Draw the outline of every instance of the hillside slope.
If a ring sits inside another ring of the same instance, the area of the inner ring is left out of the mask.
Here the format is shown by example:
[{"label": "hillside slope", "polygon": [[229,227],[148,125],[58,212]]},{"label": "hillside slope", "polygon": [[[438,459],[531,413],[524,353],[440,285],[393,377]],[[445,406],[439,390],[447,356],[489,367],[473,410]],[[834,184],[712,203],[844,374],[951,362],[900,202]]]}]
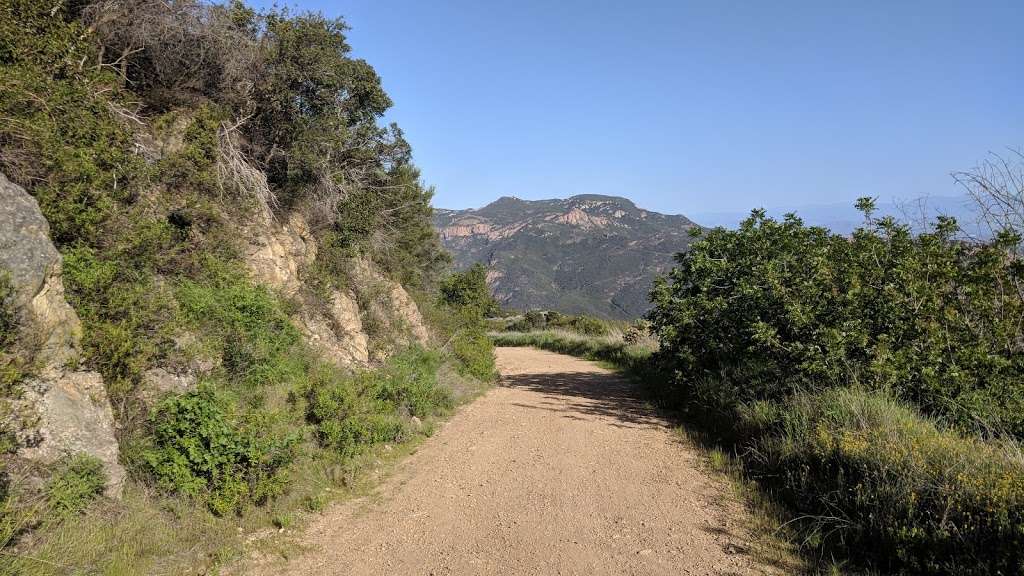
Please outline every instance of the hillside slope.
[{"label": "hillside slope", "polygon": [[503,305],[517,309],[550,308],[569,313],[586,313],[608,318],[626,319],[640,316],[648,307],[647,295],[653,278],[670,267],[675,253],[686,250],[691,240],[688,232],[695,224],[685,216],[661,214],[639,208],[626,198],[597,195],[580,195],[565,199],[528,201],[506,196],[477,210],[436,210],[434,220],[445,247],[451,251],[459,268],[478,262],[486,264],[491,270],[489,280],[492,290]]}]

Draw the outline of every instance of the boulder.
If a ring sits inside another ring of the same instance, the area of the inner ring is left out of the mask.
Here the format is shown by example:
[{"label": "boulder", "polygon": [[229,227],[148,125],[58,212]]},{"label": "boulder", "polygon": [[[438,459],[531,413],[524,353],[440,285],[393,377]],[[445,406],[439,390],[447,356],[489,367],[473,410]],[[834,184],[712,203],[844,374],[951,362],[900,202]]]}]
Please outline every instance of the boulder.
[{"label": "boulder", "polygon": [[102,462],[108,477],[106,495],[116,497],[120,495],[125,476],[124,468],[119,464],[119,450],[112,411],[101,376],[95,372],[76,371],[63,373],[54,378],[34,378],[24,383],[24,394],[18,402],[35,411],[39,417],[37,428],[32,431],[32,439],[17,452],[19,457],[45,465],[54,464],[65,455],[83,453],[96,457]]},{"label": "boulder", "polygon": [[81,324],[74,310],[65,300],[61,272],[61,257],[49,237],[49,227],[36,202],[25,190],[0,174],[0,270],[8,274],[14,291],[13,303],[18,319],[18,350],[27,356],[34,375],[22,383],[24,394],[16,402],[15,411],[20,414],[31,413],[34,417],[21,419],[34,422],[31,430],[22,430],[17,434],[23,441],[17,455],[31,462],[50,465],[66,454],[85,452],[101,460],[109,477],[108,495],[119,496],[125,473],[119,462],[119,453],[112,411],[101,376],[97,372],[80,371],[75,368],[80,355]]},{"label": "boulder", "polygon": [[26,328],[20,338],[32,352],[34,362],[45,369],[58,369],[78,357],[78,344],[81,334],[80,322],[75,312],[65,300],[63,284],[61,280],[61,257],[49,238],[49,227],[34,198],[0,173],[0,273],[7,272],[14,290],[13,304],[21,322]]}]

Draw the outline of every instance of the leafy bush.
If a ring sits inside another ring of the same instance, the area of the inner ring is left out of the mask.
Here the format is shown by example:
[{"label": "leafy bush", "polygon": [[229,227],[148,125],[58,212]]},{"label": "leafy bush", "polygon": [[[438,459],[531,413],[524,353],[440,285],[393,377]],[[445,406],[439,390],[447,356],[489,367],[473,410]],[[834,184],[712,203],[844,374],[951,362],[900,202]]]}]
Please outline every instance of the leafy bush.
[{"label": "leafy bush", "polygon": [[470,376],[483,381],[490,381],[495,378],[496,370],[492,343],[483,328],[471,330],[461,330],[453,338],[451,345],[452,354],[462,375]]},{"label": "leafy bush", "polygon": [[301,340],[298,330],[294,327],[276,299],[269,291],[252,283],[238,266],[211,258],[207,259],[202,281],[182,280],[175,294],[185,323],[200,327],[212,345],[218,348],[225,368],[244,385],[254,389],[284,380],[298,379],[307,367],[306,358],[299,349]]},{"label": "leafy bush", "polygon": [[131,135],[116,119],[113,110],[121,108],[125,94],[117,89],[117,81],[112,73],[95,65],[96,51],[84,26],[73,18],[66,5],[36,0],[13,0],[0,5],[0,115],[6,119],[0,126],[0,168],[13,180],[26,186],[39,201],[40,206],[50,225],[52,236],[59,245],[95,236],[102,222],[114,212],[118,202],[131,197],[133,180],[143,171],[143,161],[132,153]]},{"label": "leafy bush", "polygon": [[[871,219],[872,201],[862,199],[867,222],[848,239],[804,224],[793,215],[776,222],[757,210],[735,231],[715,229],[677,258],[679,266],[654,286],[650,319],[661,346],[653,362],[664,369],[663,377],[651,379],[663,400],[710,424],[716,436],[734,444],[760,482],[788,502],[808,544],[886,570],[918,574],[1004,574],[1021,572],[1022,515],[1024,511],[1024,468],[1017,443],[1006,436],[1024,437],[1024,360],[1019,319],[1024,303],[1014,289],[1024,271],[1016,255],[1019,239],[1004,233],[986,245],[958,241],[956,223],[943,217],[921,235],[890,219]],[[917,411],[930,415],[950,428],[941,428]]]},{"label": "leafy bush", "polygon": [[486,335],[486,316],[497,313],[498,307],[486,283],[486,269],[479,263],[466,270],[452,273],[441,281],[437,303],[441,310],[439,321],[442,332],[448,335],[452,355],[460,374],[489,382],[495,377],[496,371],[491,341]]},{"label": "leafy bush", "polygon": [[311,386],[307,393],[307,417],[315,427],[318,440],[324,446],[332,449],[344,456],[352,456],[375,444],[402,441],[410,435],[406,418],[412,416],[423,418],[437,414],[452,407],[452,394],[438,383],[437,378],[440,357],[435,353],[413,348],[394,356],[382,369]]},{"label": "leafy bush", "polygon": [[96,458],[82,453],[64,458],[45,486],[46,499],[51,511],[58,517],[67,517],[81,512],[94,500],[102,494],[108,481],[102,463]]},{"label": "leafy bush", "polygon": [[164,400],[153,410],[150,446],[143,451],[143,458],[150,472],[164,489],[184,494],[205,502],[214,513],[222,515],[241,511],[249,503],[261,503],[281,493],[285,485],[287,465],[292,461],[298,436],[277,433],[269,414],[262,411],[239,413],[226,396],[206,385],[193,392]]},{"label": "leafy bush", "polygon": [[568,328],[582,335],[595,336],[602,336],[607,335],[610,331],[609,327],[606,323],[594,318],[583,316],[577,316],[568,323]]},{"label": "leafy bush", "polygon": [[439,301],[444,305],[452,308],[470,310],[482,317],[491,316],[498,311],[497,303],[491,294],[486,281],[487,272],[485,267],[478,263],[461,272],[452,273],[441,281],[439,289]]},{"label": "leafy bush", "polygon": [[940,218],[931,231],[918,235],[890,219],[870,220],[871,202],[861,203],[869,219],[850,239],[808,226],[792,215],[780,223],[757,211],[736,230],[714,229],[678,259],[679,265],[653,289],[650,319],[661,344],[663,358],[679,375],[667,390],[679,397],[729,406],[760,399],[782,399],[797,391],[859,384],[872,389],[885,389],[925,411],[973,431],[1024,433],[1024,343],[1017,320],[1024,311],[1024,301],[1009,287],[1017,284],[1024,269],[1013,253],[1016,239],[1005,236],[983,246],[955,240],[956,223]]},{"label": "leafy bush", "polygon": [[861,558],[871,557],[885,570],[919,574],[1010,574],[1024,571],[1024,464],[1018,446],[988,443],[936,428],[935,424],[882,394],[839,388],[816,394],[802,394],[782,404],[758,403],[746,410],[744,421],[756,438],[756,458],[750,461],[760,478],[795,509],[811,542]]}]

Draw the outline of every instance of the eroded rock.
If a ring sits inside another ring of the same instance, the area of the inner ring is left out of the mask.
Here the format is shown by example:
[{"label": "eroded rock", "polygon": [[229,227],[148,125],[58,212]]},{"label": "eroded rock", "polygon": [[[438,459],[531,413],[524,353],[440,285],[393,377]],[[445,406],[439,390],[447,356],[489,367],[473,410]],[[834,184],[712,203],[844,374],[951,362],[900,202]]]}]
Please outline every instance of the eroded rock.
[{"label": "eroded rock", "polygon": [[354,267],[354,275],[359,288],[373,296],[367,299],[370,306],[377,309],[369,311],[388,324],[387,330],[399,338],[400,344],[417,343],[423,345],[428,345],[430,335],[416,302],[400,284],[383,276],[370,262],[359,260]]},{"label": "eroded rock", "polygon": [[125,476],[124,468],[119,464],[119,450],[112,411],[101,376],[95,372],[74,371],[62,373],[58,377],[32,379],[24,384],[25,393],[19,402],[35,411],[39,416],[39,426],[33,433],[33,441],[19,450],[18,455],[23,458],[46,465],[54,464],[65,455],[83,453],[96,457],[101,461],[108,476],[107,495],[116,497],[120,495]]},{"label": "eroded rock", "polygon": [[61,258],[49,237],[49,227],[38,206],[37,201],[24,190],[0,174],[0,269],[8,274],[14,290],[13,305],[26,329],[20,338],[34,355],[33,361],[46,369],[59,369],[78,356],[78,344],[81,334],[79,319],[64,297],[64,288],[61,279]]},{"label": "eroded rock", "polygon": [[245,254],[245,260],[253,275],[258,281],[275,289],[290,297],[298,293],[302,287],[300,273],[303,268],[315,261],[317,250],[316,243],[304,218],[299,213],[295,212],[288,216],[286,222],[280,223],[261,218],[247,229],[248,242]]},{"label": "eroded rock", "polygon": [[326,311],[306,306],[298,315],[297,323],[310,345],[317,349],[330,360],[340,365],[366,365],[369,361],[369,352],[368,339],[363,329],[358,304],[351,294],[335,291]]},{"label": "eroded rock", "polygon": [[26,191],[0,174],[0,267],[9,275],[14,292],[13,301],[19,321],[18,347],[28,358],[34,376],[23,383],[24,393],[14,408],[19,414],[32,413],[31,417],[20,417],[21,422],[33,422],[31,430],[19,430],[18,435],[23,441],[18,457],[48,466],[67,454],[84,452],[102,460],[109,478],[108,495],[119,495],[124,477],[124,469],[119,463],[119,453],[112,411],[101,376],[97,373],[77,370],[81,325],[77,315],[65,299],[61,273],[61,258],[49,237],[49,227],[36,202]]}]

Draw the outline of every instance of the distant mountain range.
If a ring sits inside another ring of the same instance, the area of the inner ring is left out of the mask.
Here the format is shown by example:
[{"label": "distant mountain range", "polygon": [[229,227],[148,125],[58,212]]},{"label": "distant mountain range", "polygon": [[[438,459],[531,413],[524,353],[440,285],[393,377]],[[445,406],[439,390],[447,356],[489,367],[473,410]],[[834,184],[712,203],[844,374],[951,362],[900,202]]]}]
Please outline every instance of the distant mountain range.
[{"label": "distant mountain range", "polygon": [[530,201],[504,196],[479,210],[435,210],[435,222],[445,246],[453,253],[458,267],[466,267],[479,261],[490,267],[489,282],[495,295],[504,306],[522,310],[538,308],[617,319],[637,318],[649,308],[647,296],[653,279],[671,268],[674,254],[686,250],[692,239],[687,232],[695,223],[682,215],[666,215],[639,208],[626,198],[597,195],[582,195],[564,199]]}]

